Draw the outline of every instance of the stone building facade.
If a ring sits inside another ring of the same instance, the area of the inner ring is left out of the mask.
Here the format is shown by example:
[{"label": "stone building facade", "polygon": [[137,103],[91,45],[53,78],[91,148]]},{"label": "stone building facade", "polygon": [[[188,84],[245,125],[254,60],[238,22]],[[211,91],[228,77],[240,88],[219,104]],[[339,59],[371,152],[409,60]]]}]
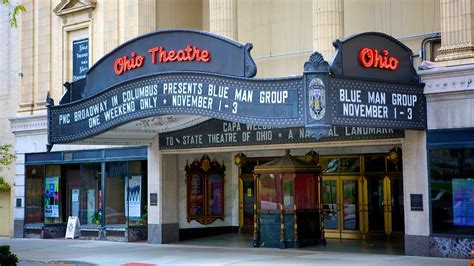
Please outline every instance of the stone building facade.
[{"label": "stone building facade", "polygon": [[[29,181],[34,180],[41,170],[45,176],[56,177],[64,183],[70,176],[95,168],[95,179],[110,174],[115,157],[107,157],[110,151],[118,151],[129,169],[141,169],[142,185],[148,187],[145,196],[147,220],[140,228],[146,228],[149,243],[167,243],[180,240],[180,234],[213,228],[242,228],[242,212],[239,196],[242,192],[240,169],[233,162],[234,156],[243,151],[248,158],[272,158],[281,154],[284,149],[290,148],[295,155],[302,156],[310,150],[315,149],[324,157],[353,157],[363,161],[375,154],[383,160],[394,146],[403,150],[402,182],[397,183],[401,189],[396,200],[400,209],[397,221],[381,227],[381,233],[390,235],[395,230],[404,241],[406,255],[417,255],[463,257],[473,242],[462,232],[454,236],[445,232],[434,233],[432,229],[432,182],[433,158],[429,156],[427,134],[434,134],[433,149],[438,149],[445,130],[460,129],[464,133],[474,128],[472,90],[472,37],[473,0],[453,1],[390,1],[386,2],[338,0],[257,1],[233,0],[199,0],[191,1],[145,0],[141,1],[125,0],[115,1],[73,0],[35,1],[23,0],[27,12],[21,15],[18,40],[20,53],[18,71],[22,73],[17,89],[15,115],[11,120],[11,131],[16,135],[15,200],[21,203],[14,208],[14,237],[45,237],[60,234],[62,229],[46,230],[46,224],[65,223],[65,218],[41,221],[42,211],[30,213],[31,209],[38,207],[28,199]],[[303,64],[314,51],[320,51],[328,62],[334,53],[332,41],[363,32],[374,31],[386,33],[398,39],[415,52],[415,65],[426,69],[418,72],[426,86],[428,131],[405,130],[403,137],[368,140],[261,145],[234,147],[170,150],[160,149],[159,135],[165,132],[182,129],[204,121],[204,117],[171,115],[144,119],[116,128],[102,135],[73,144],[55,145],[51,154],[59,156],[57,160],[46,155],[47,133],[46,94],[59,103],[64,92],[63,83],[73,81],[74,69],[74,42],[88,40],[88,64],[91,66],[116,47],[140,35],[160,30],[180,28],[207,31],[228,37],[242,43],[253,43],[252,55],[257,65],[257,77],[282,77],[302,74]],[[186,187],[184,183],[185,165],[204,154],[216,158],[227,167],[224,191],[225,218],[214,222],[211,226],[186,220]],[[113,199],[102,199],[101,188],[114,185],[105,181],[87,188],[84,197],[90,197],[91,208],[85,211],[84,222],[92,223],[91,217],[94,211]],[[144,237],[140,229],[110,235],[122,240]],[[93,227],[88,237],[105,238],[101,229],[121,231],[103,222],[98,236]],[[422,208],[414,210],[410,207],[412,195],[421,195]],[[441,253],[443,244],[459,243],[460,249],[449,253]],[[76,200],[72,200],[60,209],[66,215],[72,212]],[[467,139],[456,146],[471,149],[473,144]],[[465,151],[462,158],[469,166],[472,153]],[[63,188],[66,195],[77,195],[72,186]],[[97,158],[79,154],[86,151],[97,152]],[[468,223],[461,226],[472,234],[473,226]],[[456,186],[466,187],[471,184],[455,180]],[[156,204],[152,204],[148,194],[157,195]],[[337,182],[344,182],[344,177],[333,175]],[[355,238],[362,238],[365,233],[359,232]],[[395,228],[395,224],[403,224],[402,228]],[[362,172],[355,176],[361,177],[366,173]],[[437,61],[432,64],[420,61]]]},{"label": "stone building facade", "polygon": [[[9,144],[14,145],[15,139],[11,131],[9,119],[16,115],[17,105],[16,101],[18,96],[17,91],[18,85],[22,75],[19,70],[18,57],[19,59],[18,40],[18,30],[10,26],[8,16],[9,8],[3,5],[0,8],[0,35],[4,36],[4,40],[0,45],[0,106],[0,145]],[[13,231],[13,190],[10,192],[0,192],[0,236],[11,236]],[[5,181],[13,186],[14,182],[15,169],[13,165],[2,169],[0,176],[4,177]]]}]

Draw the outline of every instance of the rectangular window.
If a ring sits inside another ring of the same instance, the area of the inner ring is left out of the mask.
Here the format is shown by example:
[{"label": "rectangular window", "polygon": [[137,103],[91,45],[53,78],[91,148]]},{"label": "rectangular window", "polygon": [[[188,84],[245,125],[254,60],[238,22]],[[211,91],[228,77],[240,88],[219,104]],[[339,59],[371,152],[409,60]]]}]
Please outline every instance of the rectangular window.
[{"label": "rectangular window", "polygon": [[147,202],[147,191],[146,187],[147,177],[146,172],[147,166],[146,161],[128,161],[123,162],[110,162],[106,163],[105,190],[105,225],[123,226],[124,225],[138,225],[147,223],[147,212],[146,208]]},{"label": "rectangular window", "polygon": [[[101,221],[100,212],[101,214],[102,202],[101,197],[102,193],[101,186],[101,163],[86,163],[84,164],[80,164],[80,177],[78,186],[76,186],[75,178],[68,178],[69,186],[71,189],[71,206],[80,205],[80,211],[79,216],[81,225],[100,225]],[[78,200],[75,195],[80,195]],[[70,214],[76,216],[73,212]]]},{"label": "rectangular window", "polygon": [[126,187],[128,186],[127,181],[128,181],[127,174],[128,171],[127,166],[127,162],[110,162],[106,163],[105,192],[105,225],[124,225],[126,222],[125,216],[126,208]]},{"label": "rectangular window", "polygon": [[30,165],[25,167],[26,174],[25,189],[25,223],[43,223],[44,219],[43,203],[44,171],[45,165]]},{"label": "rectangular window", "polygon": [[359,156],[355,157],[321,157],[320,159],[320,163],[322,168],[325,173],[360,173],[361,169],[360,168],[360,158]]},{"label": "rectangular window", "polygon": [[429,149],[429,156],[432,218],[432,227],[433,233],[447,234],[474,235],[474,148],[441,148],[439,149]]},{"label": "rectangular window", "polygon": [[281,201],[281,185],[280,176],[273,174],[262,174],[259,179],[260,183],[260,210],[279,210]]}]

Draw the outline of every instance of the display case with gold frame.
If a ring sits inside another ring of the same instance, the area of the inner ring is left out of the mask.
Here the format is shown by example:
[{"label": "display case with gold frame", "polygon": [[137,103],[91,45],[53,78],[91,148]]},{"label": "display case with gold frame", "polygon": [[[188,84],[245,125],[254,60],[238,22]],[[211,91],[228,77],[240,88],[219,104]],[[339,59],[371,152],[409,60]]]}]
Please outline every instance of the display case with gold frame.
[{"label": "display case with gold frame", "polygon": [[185,169],[186,177],[187,217],[187,221],[190,222],[194,220],[204,225],[210,224],[219,219],[224,220],[224,180],[225,166],[218,163],[215,159],[211,161],[207,155],[205,155],[199,160],[194,160],[189,166],[187,162]]}]

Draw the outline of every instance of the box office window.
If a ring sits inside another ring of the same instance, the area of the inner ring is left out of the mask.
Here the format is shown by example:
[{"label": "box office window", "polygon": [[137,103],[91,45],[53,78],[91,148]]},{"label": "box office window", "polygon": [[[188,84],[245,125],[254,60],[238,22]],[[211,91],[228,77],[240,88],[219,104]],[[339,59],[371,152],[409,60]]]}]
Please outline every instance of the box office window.
[{"label": "box office window", "polygon": [[281,185],[280,176],[273,174],[262,174],[260,177],[260,206],[261,210],[265,211],[279,210],[282,197],[280,193],[281,193]]}]

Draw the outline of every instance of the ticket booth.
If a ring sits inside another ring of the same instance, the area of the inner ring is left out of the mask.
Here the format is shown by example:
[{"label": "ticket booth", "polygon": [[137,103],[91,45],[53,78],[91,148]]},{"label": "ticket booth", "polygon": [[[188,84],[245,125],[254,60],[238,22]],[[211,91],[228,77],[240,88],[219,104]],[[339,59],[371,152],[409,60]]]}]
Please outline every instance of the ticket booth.
[{"label": "ticket booth", "polygon": [[254,219],[255,223],[253,247],[276,247],[285,248],[290,247],[297,248],[301,246],[314,245],[324,242],[323,225],[321,221],[320,194],[321,168],[318,162],[320,157],[313,151],[309,152],[303,160],[291,156],[290,151],[286,149],[286,155],[262,165],[255,166],[254,171],[256,178],[257,193]]}]

